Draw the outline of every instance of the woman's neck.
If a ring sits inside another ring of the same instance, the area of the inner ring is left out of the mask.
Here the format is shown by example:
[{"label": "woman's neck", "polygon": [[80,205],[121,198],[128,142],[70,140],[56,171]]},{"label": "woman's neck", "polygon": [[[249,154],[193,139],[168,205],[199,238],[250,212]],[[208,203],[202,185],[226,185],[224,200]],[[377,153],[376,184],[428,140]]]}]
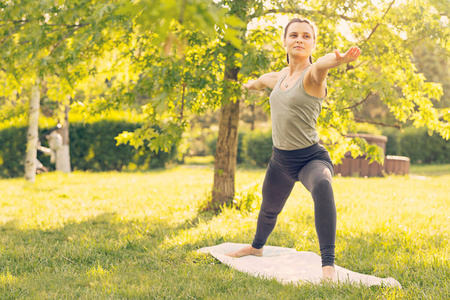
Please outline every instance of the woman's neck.
[{"label": "woman's neck", "polygon": [[308,57],[305,61],[305,59],[297,60],[291,60],[291,58],[290,57],[289,68],[289,72],[290,76],[292,76],[297,73],[301,72],[310,66],[311,64]]}]

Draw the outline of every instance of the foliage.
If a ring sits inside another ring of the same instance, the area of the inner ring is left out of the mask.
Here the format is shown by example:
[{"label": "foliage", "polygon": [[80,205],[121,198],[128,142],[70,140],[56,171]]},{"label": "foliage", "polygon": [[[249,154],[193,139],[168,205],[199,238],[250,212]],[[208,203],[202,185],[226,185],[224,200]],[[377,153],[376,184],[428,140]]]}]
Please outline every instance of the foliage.
[{"label": "foliage", "polygon": [[401,131],[395,128],[385,128],[382,130],[382,134],[388,138],[388,140],[386,144],[386,155],[400,155],[401,151],[400,147]]},{"label": "foliage", "polygon": [[0,5],[0,36],[4,37],[1,41],[1,48],[0,64],[2,71],[6,73],[7,82],[5,82],[8,98],[4,99],[7,103],[14,102],[14,95],[21,94],[23,89],[27,89],[39,78],[43,79],[46,92],[46,96],[57,102],[67,104],[71,97],[75,96],[75,89],[78,82],[95,73],[97,69],[89,64],[91,59],[113,49],[128,39],[126,33],[130,30],[131,22],[122,15],[114,12],[123,5],[123,1],[117,0],[101,3],[95,0],[59,1],[43,1],[25,0],[23,1],[3,1]]},{"label": "foliage", "polygon": [[[380,135],[381,133],[388,138],[385,153],[381,152],[379,147],[372,145],[368,148],[364,148],[365,140],[358,138],[352,139],[362,144],[358,147],[351,147],[353,157],[361,156],[364,152],[360,149],[369,149],[366,151],[372,151],[370,156],[400,155],[409,157],[413,163],[431,163],[435,164],[450,163],[449,151],[450,143],[444,140],[435,134],[430,136],[426,129],[417,129],[413,127],[409,127],[402,131],[394,128],[384,128],[382,131],[373,125],[367,124],[356,125],[357,133],[366,133]],[[239,133],[238,156],[238,163],[247,162],[251,163],[259,167],[266,167],[272,153],[272,137],[270,131],[256,131],[245,131]],[[210,150],[209,154],[214,154],[215,146],[217,135],[210,135],[205,143]]]},{"label": "foliage", "polygon": [[[4,102],[14,104],[14,99],[9,99],[9,95],[17,93],[20,88],[11,89],[14,84],[23,85],[27,88],[33,86],[30,100],[29,121],[25,170],[25,177],[32,183],[35,179],[35,167],[38,127],[38,119],[41,95],[54,99],[48,102],[55,104],[51,111],[56,111],[55,117],[60,119],[64,123],[64,112],[75,93],[76,82],[94,73],[95,69],[88,68],[90,59],[112,49],[127,38],[121,34],[130,30],[130,22],[121,16],[112,13],[124,3],[119,0],[102,3],[95,0],[57,1],[11,0],[0,3],[0,36],[4,37],[0,42],[0,69],[6,73],[6,78],[11,79],[14,83],[5,84],[9,89],[5,94],[9,94]],[[67,171],[71,169],[66,155],[64,165],[68,166]]]},{"label": "foliage", "polygon": [[241,42],[237,37],[237,32],[235,28],[243,25],[241,20],[231,15],[226,15],[227,9],[207,0],[180,1],[174,0],[139,0],[127,3],[118,13],[124,13],[134,20],[138,24],[141,31],[149,31],[158,35],[158,41],[164,41],[166,51],[176,41],[172,31],[172,25],[181,26],[190,31],[201,30],[214,37],[217,33],[217,28],[223,32],[224,40],[229,42],[238,47]]},{"label": "foliage", "polygon": [[262,194],[260,193],[261,185],[257,183],[249,186],[245,187],[242,191],[236,192],[232,200],[228,203],[218,204],[220,203],[211,201],[212,193],[206,193],[203,199],[199,202],[198,207],[198,211],[200,214],[207,213],[220,213],[229,209],[234,209],[240,212],[245,213],[254,212],[260,209],[260,205],[262,200]]},{"label": "foliage", "polygon": [[230,206],[241,212],[252,212],[259,211],[262,199],[262,195],[260,192],[261,188],[259,184],[256,184],[244,191],[236,194]]},{"label": "foliage", "polygon": [[[450,32],[447,0],[371,1],[367,0],[302,2],[286,0],[209,1],[205,0],[183,1],[140,0],[131,2],[115,0],[105,4],[92,0],[62,1],[35,1],[27,0],[16,6],[17,1],[2,2],[0,35],[5,37],[2,41],[0,63],[8,78],[13,76],[26,86],[32,85],[37,76],[58,76],[47,80],[62,88],[56,94],[70,99],[75,97],[76,85],[92,75],[99,73],[92,59],[106,53],[114,58],[108,68],[110,88],[107,93],[94,95],[79,104],[93,115],[105,110],[131,108],[144,116],[149,121],[137,130],[124,132],[117,138],[118,143],[128,143],[138,148],[144,145],[154,151],[162,150],[167,151],[180,142],[183,132],[188,128],[184,111],[200,113],[246,97],[241,88],[242,83],[270,71],[277,71],[286,66],[281,39],[281,28],[266,23],[275,21],[277,16],[301,16],[313,19],[320,29],[314,59],[338,49],[343,51],[356,44],[362,49],[362,55],[357,62],[330,70],[328,80],[328,95],[318,122],[318,131],[336,163],[350,150],[353,156],[366,152],[372,160],[382,161],[380,150],[361,139],[344,138],[357,122],[372,122],[359,119],[354,115],[371,95],[376,94],[394,116],[398,126],[411,123],[416,127],[425,127],[446,139],[450,138],[450,109],[433,107],[443,94],[442,85],[428,81],[417,69],[412,59],[414,46],[425,39],[437,47],[442,54],[448,57],[450,52]],[[8,82],[8,107],[14,107],[14,87]],[[117,76],[112,75],[118,65],[121,69]],[[267,97],[263,96],[260,102],[267,104]],[[258,28],[250,24],[264,24]]]},{"label": "foliage", "polygon": [[431,163],[442,164],[450,163],[450,142],[443,140],[435,134],[433,134],[424,128],[419,129],[413,128],[406,128],[400,139],[400,155],[406,156],[410,158],[413,164],[422,163],[427,164]]},{"label": "foliage", "polygon": [[13,126],[0,130],[0,145],[2,145],[0,149],[0,177],[3,178],[23,176],[24,172],[24,163],[26,147],[26,136],[27,132],[26,127],[17,127]]},{"label": "foliage", "polygon": [[[156,108],[161,102],[172,95],[179,95],[178,91],[173,91],[173,84],[161,89],[156,88],[156,94],[164,93],[159,99],[152,99],[155,93],[147,93],[156,87],[151,82],[158,84],[162,82],[159,70],[166,74],[165,70],[158,65],[158,61],[165,61],[164,57],[159,57],[161,43],[165,44],[164,49],[169,53],[173,46],[180,54],[185,50],[183,44],[189,39],[200,39],[195,31],[202,31],[216,34],[218,29],[223,35],[223,40],[239,46],[240,40],[236,38],[236,29],[243,24],[233,16],[225,16],[226,10],[205,0],[187,1],[167,1],[143,0],[134,2],[118,0],[101,3],[93,0],[61,1],[26,1],[8,1],[0,5],[0,35],[6,37],[0,41],[2,51],[0,61],[1,66],[0,77],[8,77],[7,92],[2,99],[2,114],[13,116],[17,102],[13,95],[21,94],[20,87],[14,86],[18,83],[26,88],[33,83],[37,76],[44,77],[46,82],[56,82],[52,87],[48,86],[47,97],[54,101],[67,103],[76,96],[75,90],[82,90],[93,76],[104,80],[105,74],[111,83],[111,91],[93,95],[85,89],[83,94],[88,94],[89,98],[78,100],[82,107],[90,103],[96,109],[85,108],[92,114],[104,111],[112,107],[116,109],[135,100],[133,92],[144,95],[153,101],[141,110],[150,120],[150,125],[136,132],[136,139],[147,139],[149,147],[154,151],[167,151],[179,142],[179,138],[185,126],[185,122],[175,117],[163,108],[173,108],[171,104]],[[199,77],[199,73],[186,71],[195,69],[189,64],[183,66],[184,58],[173,56],[166,65],[181,63],[179,68],[175,68],[171,74],[178,74],[181,70],[188,75]],[[133,133],[127,132],[117,138],[122,143],[128,142],[137,147],[142,146],[142,142],[132,141]],[[190,91],[186,96],[186,102],[193,98]],[[103,54],[110,61],[98,61]],[[197,52],[192,55],[202,57],[203,53]],[[215,79],[215,72],[206,71]],[[193,65],[200,67],[194,57]],[[157,126],[160,130],[156,132],[152,126]],[[214,47],[208,51],[214,54]],[[179,101],[178,97],[174,97],[174,102]],[[151,79],[142,78],[150,75]],[[209,50],[205,47],[202,51]]]},{"label": "foliage", "polygon": [[249,161],[257,166],[262,167],[266,167],[272,154],[272,149],[273,145],[272,140],[272,132],[270,131],[263,132],[259,131],[254,131],[247,133],[244,139],[244,146],[245,156]]},{"label": "foliage", "polygon": [[402,131],[395,129],[384,129],[383,134],[388,137],[388,141],[386,145],[386,155],[399,155],[409,157],[412,164],[446,164],[450,163],[450,142],[444,140],[435,134],[430,134],[430,132],[424,128],[407,127]]},{"label": "foliage", "polygon": [[[151,100],[140,111],[162,130],[160,134],[148,126],[135,133],[126,133],[118,138],[119,142],[140,146],[144,139],[153,150],[162,149],[166,150],[179,141],[179,137],[186,126],[182,119],[184,109],[200,113],[208,107],[218,108],[221,103],[240,96],[240,91],[236,89],[237,94],[228,98],[225,87],[234,84],[219,82],[223,77],[225,58],[230,48],[227,41],[238,47],[238,38],[244,42],[233,56],[234,64],[239,67],[239,81],[244,82],[271,70],[278,70],[286,65],[280,39],[280,28],[269,25],[263,27],[249,28],[245,36],[239,36],[239,28],[252,22],[274,21],[274,13],[288,15],[299,14],[315,21],[320,30],[315,58],[319,57],[336,49],[344,49],[355,43],[364,51],[358,63],[331,70],[329,78],[329,95],[318,125],[321,136],[329,145],[335,161],[352,145],[342,137],[354,125],[353,110],[359,110],[358,105],[369,93],[376,93],[401,123],[411,119],[418,126],[425,126],[448,139],[448,120],[450,114],[445,108],[435,110],[430,99],[439,99],[442,93],[440,86],[426,81],[424,75],[416,73],[411,57],[416,41],[425,38],[435,45],[437,41],[441,55],[449,56],[449,31],[445,17],[447,7],[441,0],[421,2],[418,6],[412,0],[393,5],[386,1],[374,3],[365,0],[349,3],[338,1],[321,1],[300,5],[290,1],[272,1],[270,6],[259,1],[221,1],[212,3],[206,0],[188,1],[155,1],[145,0],[128,3],[118,1],[102,4],[87,0],[69,1],[48,4],[41,1],[24,1],[20,6],[11,1],[2,4],[2,48],[4,52],[2,64],[8,78],[8,95],[2,109],[16,107],[12,91],[18,91],[12,79],[24,75],[24,70],[37,69],[41,75],[48,74],[48,82],[56,83],[49,90],[52,99],[60,99],[72,94],[73,89],[91,74],[99,72],[97,66],[91,64],[92,57],[116,50],[116,63],[126,63],[128,76],[112,80],[118,83],[105,101],[93,101],[97,108],[93,113],[122,104],[132,104],[142,95]],[[336,29],[349,27],[351,33],[344,33]],[[32,83],[24,78],[21,82],[27,85]],[[159,137],[163,133],[168,137]]]},{"label": "foliage", "polygon": [[[141,124],[125,122],[126,121],[108,121],[104,120],[92,123],[75,122],[70,124],[70,157],[73,170],[83,170],[96,171],[148,169],[159,168],[165,167],[166,163],[176,159],[176,147],[171,148],[169,152],[161,152],[157,153],[144,146],[134,150],[131,146],[122,145],[116,146],[115,137],[120,133],[126,130],[134,130],[142,125]],[[23,161],[25,156],[26,146],[26,127],[10,127],[0,130],[0,144],[5,145],[0,148],[0,177],[6,178],[23,176]],[[38,154],[38,159],[47,167],[51,169],[49,158],[42,154]],[[40,135],[47,129],[41,127]]]},{"label": "foliage", "polygon": [[377,135],[381,135],[382,133],[382,131],[376,126],[372,124],[362,123],[357,123],[352,130],[349,130],[349,133],[359,133]]},{"label": "foliage", "polygon": [[186,55],[182,57],[173,56],[165,57],[159,57],[154,54],[159,52],[158,46],[151,46],[156,36],[149,34],[141,36],[133,49],[133,53],[140,53],[140,57],[131,57],[130,59],[134,70],[139,76],[135,83],[131,85],[135,94],[129,96],[145,95],[149,101],[141,110],[150,124],[155,125],[161,128],[162,132],[158,133],[145,126],[140,131],[124,133],[118,137],[118,143],[128,143],[139,146],[146,141],[150,148],[154,150],[161,149],[165,150],[172,145],[178,143],[184,130],[187,125],[184,117],[185,111],[201,111],[213,103],[221,91],[217,69],[221,66],[214,61],[224,59],[217,51],[217,44],[213,43],[200,47],[189,47],[190,44],[200,43],[206,39],[198,32],[190,33],[180,29],[180,34],[187,44]]},{"label": "foliage", "polygon": [[[3,299],[191,299],[254,299],[256,294],[268,299],[448,299],[450,268],[448,257],[450,233],[448,218],[449,173],[426,180],[405,176],[395,176],[387,178],[333,178],[339,222],[336,249],[336,264],[353,271],[385,278],[392,277],[402,283],[402,289],[341,284],[337,286],[304,284],[300,286],[280,283],[274,280],[254,277],[219,263],[212,256],[198,253],[197,249],[226,242],[250,243],[255,233],[257,211],[249,212],[226,208],[217,216],[197,213],[197,206],[212,183],[212,169],[178,168],[140,173],[95,173],[75,172],[69,175],[48,173],[37,177],[37,185],[28,186],[23,179],[0,180],[0,228],[1,232],[0,293]],[[297,183],[268,241],[269,245],[320,253],[314,222],[314,205],[309,192]],[[238,170],[236,180],[239,184],[236,192],[245,194],[248,187],[263,182],[264,170]]]},{"label": "foliage", "polygon": [[[230,7],[229,15],[237,16],[246,23],[274,20],[273,14],[300,14],[313,20],[319,25],[318,45],[314,57],[319,57],[336,49],[344,49],[356,44],[362,48],[363,53],[358,62],[331,70],[329,76],[329,96],[325,102],[318,124],[320,136],[328,146],[334,162],[338,162],[349,149],[355,155],[362,152],[373,154],[372,159],[381,160],[380,152],[360,140],[345,139],[345,135],[353,130],[356,122],[364,122],[368,120],[355,120],[354,114],[370,95],[376,94],[382,102],[386,104],[399,123],[413,122],[415,126],[426,126],[446,139],[450,137],[449,124],[450,112],[446,109],[435,109],[432,100],[441,98],[442,90],[441,85],[426,81],[425,77],[417,72],[412,60],[414,41],[426,38],[433,41],[437,41],[442,53],[449,54],[449,37],[448,22],[433,7],[443,8],[441,1],[425,2],[418,6],[411,0],[400,4],[383,1],[375,3],[368,1],[360,1],[349,3],[322,1],[300,5],[290,1],[272,1],[270,6],[258,1],[242,1],[238,3],[224,1],[217,4]],[[150,39],[145,43],[156,46],[152,52],[145,49],[134,52],[141,53],[145,50],[152,53],[153,64],[146,63],[148,68],[153,67],[151,80],[144,85],[151,88],[155,98],[165,98],[164,112],[168,114],[168,122],[175,122],[180,129],[184,124],[176,119],[181,107],[200,113],[207,107],[215,108],[228,101],[239,99],[243,95],[236,82],[224,82],[217,84],[224,74],[226,59],[237,68],[239,81],[243,82],[269,71],[278,70],[286,66],[280,38],[281,34],[280,28],[268,24],[263,27],[247,28],[241,48],[237,50],[222,41],[220,31],[214,38],[179,23],[167,27],[174,36],[173,42],[169,48],[171,55],[157,55],[166,43],[155,44],[157,39]],[[130,142],[134,139],[152,139],[152,135],[146,136],[144,132],[139,132],[135,135],[128,135],[119,142]],[[346,26],[350,29],[350,34],[339,31]],[[173,107],[178,107],[178,113],[174,113]],[[420,24],[414,28],[409,24]],[[174,19],[170,13],[167,19]],[[191,82],[193,78],[197,85]]]},{"label": "foliage", "polygon": [[[336,144],[331,149],[335,157],[343,154],[342,147],[348,148],[350,144],[344,141],[343,136],[352,125],[353,114],[369,95],[375,92],[389,108],[398,122],[404,123],[411,119],[416,127],[426,125],[429,129],[437,132],[445,139],[449,138],[449,126],[445,111],[433,108],[431,99],[440,97],[442,93],[440,85],[425,81],[425,77],[415,72],[415,67],[411,61],[413,41],[426,36],[442,33],[441,46],[448,52],[448,41],[449,31],[445,24],[439,22],[439,17],[420,13],[425,7],[413,6],[412,2],[406,2],[390,6],[390,2],[380,2],[375,5],[369,1],[360,1],[357,3],[349,3],[343,6],[337,3],[328,3],[327,8],[338,13],[335,18],[331,18],[327,15],[313,14],[313,18],[319,26],[321,30],[318,50],[324,49],[328,52],[334,48],[347,48],[352,44],[359,45],[362,50],[362,54],[357,63],[331,70],[329,76],[329,97],[324,104],[324,112],[320,115],[319,125],[321,136],[327,144]],[[329,28],[335,28],[332,24],[343,22],[348,25],[352,33],[346,35],[336,30],[330,31]],[[412,27],[408,24],[417,23],[414,18],[423,20],[419,27]],[[325,4],[319,1],[315,6],[318,10]]]},{"label": "foliage", "polygon": [[145,146],[133,149],[132,147],[124,145],[116,145],[115,138],[120,132],[134,130],[142,126],[142,124],[135,124],[124,121],[116,121],[112,122],[108,121],[102,121],[94,123],[75,123],[70,125],[71,134],[70,135],[71,145],[70,152],[73,170],[90,170],[94,171],[121,170],[128,168],[134,169],[138,168],[140,169],[163,168],[167,162],[175,159],[176,151],[176,146],[172,147],[168,152],[155,152]]},{"label": "foliage", "polygon": [[433,99],[433,104],[437,107],[441,108],[450,107],[450,59],[449,55],[446,55],[445,50],[435,46],[433,42],[428,40],[424,40],[417,44],[413,51],[413,61],[417,68],[418,72],[423,73],[429,82],[438,82],[442,84],[443,92],[444,92],[440,100]]}]

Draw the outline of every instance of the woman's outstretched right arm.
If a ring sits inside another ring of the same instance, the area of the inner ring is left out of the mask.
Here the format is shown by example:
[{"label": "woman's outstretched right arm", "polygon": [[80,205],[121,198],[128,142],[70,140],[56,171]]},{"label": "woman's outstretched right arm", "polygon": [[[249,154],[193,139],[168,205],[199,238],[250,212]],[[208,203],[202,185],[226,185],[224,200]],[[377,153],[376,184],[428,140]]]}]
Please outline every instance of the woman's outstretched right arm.
[{"label": "woman's outstretched right arm", "polygon": [[245,89],[252,90],[259,90],[263,89],[267,87],[271,89],[273,89],[275,86],[281,73],[286,70],[283,69],[281,72],[275,72],[267,73],[263,75],[256,80],[251,80],[247,83],[243,85]]}]

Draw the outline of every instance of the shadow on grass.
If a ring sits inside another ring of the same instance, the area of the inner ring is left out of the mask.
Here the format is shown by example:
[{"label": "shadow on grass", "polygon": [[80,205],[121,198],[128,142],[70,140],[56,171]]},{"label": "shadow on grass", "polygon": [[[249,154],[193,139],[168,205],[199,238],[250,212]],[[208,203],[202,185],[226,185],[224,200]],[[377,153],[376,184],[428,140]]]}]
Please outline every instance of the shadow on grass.
[{"label": "shadow on grass", "polygon": [[[13,299],[41,297],[59,299],[69,297],[90,299],[98,297],[103,298],[107,295],[114,295],[118,297],[152,297],[161,295],[158,291],[172,295],[174,289],[183,288],[179,285],[180,275],[184,282],[186,277],[179,273],[181,268],[191,268],[192,273],[200,265],[213,265],[217,263],[213,258],[198,254],[194,250],[201,247],[222,242],[223,238],[217,235],[209,236],[208,241],[203,241],[200,236],[195,243],[169,246],[162,246],[167,240],[187,231],[194,229],[200,224],[207,224],[215,215],[206,213],[181,222],[150,216],[145,218],[127,219],[116,213],[104,213],[80,222],[68,221],[61,227],[49,229],[24,229],[17,219],[0,225],[0,291],[1,299]],[[136,285],[136,290],[128,288]]]},{"label": "shadow on grass", "polygon": [[[294,285],[282,285],[274,280],[262,280],[221,265],[211,256],[196,253],[196,249],[226,242],[229,237],[234,241],[243,236],[253,236],[253,229],[240,229],[236,235],[226,235],[210,229],[212,222],[221,217],[210,214],[202,214],[181,222],[150,216],[145,218],[127,219],[116,213],[104,213],[81,222],[67,222],[61,227],[50,229],[22,229],[18,220],[13,220],[0,226],[0,293],[3,299],[35,298],[40,297],[48,299],[73,298],[131,298],[135,299],[158,298],[185,298],[250,299],[258,294],[263,299],[283,298],[288,299],[332,297],[348,293],[357,294],[361,299],[385,296],[391,292],[386,288],[344,287],[337,291],[333,288],[309,286],[300,290]],[[441,279],[450,277],[449,263],[435,253],[426,253],[449,246],[443,235],[421,236],[419,244],[415,245],[410,236],[391,233],[386,235],[366,234],[339,237],[344,249],[338,253],[339,265],[354,271],[381,277],[392,277],[400,281],[404,287],[403,296],[416,294],[420,298],[437,298],[446,296],[449,283]]]}]

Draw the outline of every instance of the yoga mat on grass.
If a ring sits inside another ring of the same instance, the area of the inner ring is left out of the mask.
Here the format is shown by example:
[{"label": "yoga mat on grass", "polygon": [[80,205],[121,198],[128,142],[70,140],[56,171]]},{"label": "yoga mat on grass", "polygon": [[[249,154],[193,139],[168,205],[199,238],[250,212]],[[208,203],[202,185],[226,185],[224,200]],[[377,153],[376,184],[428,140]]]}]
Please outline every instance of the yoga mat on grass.
[{"label": "yoga mat on grass", "polygon": [[[262,257],[252,256],[247,256],[239,258],[232,258],[224,254],[237,250],[247,245],[235,243],[224,243],[214,246],[201,248],[197,252],[209,253],[223,263],[236,269],[250,274],[257,277],[274,278],[282,283],[321,283],[322,272],[321,263],[321,257],[317,254],[312,252],[300,251],[290,248],[271,246],[265,246],[263,255]],[[337,271],[338,282],[361,284],[369,286],[376,285],[381,285],[401,288],[400,282],[392,278],[380,278],[351,271],[335,265],[336,273]]]}]

